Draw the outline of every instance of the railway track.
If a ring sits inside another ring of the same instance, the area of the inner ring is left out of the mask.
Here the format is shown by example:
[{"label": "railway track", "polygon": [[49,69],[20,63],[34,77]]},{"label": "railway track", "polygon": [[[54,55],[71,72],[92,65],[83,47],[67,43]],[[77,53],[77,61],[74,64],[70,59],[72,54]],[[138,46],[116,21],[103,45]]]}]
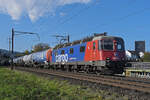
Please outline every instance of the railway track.
[{"label": "railway track", "polygon": [[124,76],[123,78],[119,77],[111,77],[102,75],[98,76],[94,77],[96,76],[92,76],[81,74],[68,73],[60,71],[59,72],[57,71],[43,69],[41,70],[33,68],[22,68],[18,67],[15,69],[22,70],[33,72],[45,74],[58,76],[74,79],[84,81],[95,83],[106,85],[113,86],[113,87],[117,87],[125,89],[133,90],[146,93],[150,93],[150,83],[145,81],[139,81],[137,80],[138,81],[133,80],[132,82],[131,78],[127,78],[127,80]]},{"label": "railway track", "polygon": [[[71,78],[79,80],[87,81],[97,83],[108,85],[117,87],[129,89],[143,92],[150,93],[150,84],[148,81],[147,84],[144,80],[144,82],[140,81],[136,80],[138,81],[133,80],[132,82],[131,79],[132,78],[127,79],[123,78],[119,77],[121,78],[108,77],[104,77],[103,75],[98,77],[80,74],[66,73],[61,71],[61,72],[42,69],[42,70],[37,69],[25,68],[23,70],[31,71],[33,72],[37,71],[35,72],[40,73],[53,75],[60,76],[70,78]],[[22,69],[23,68],[16,68],[18,69]]]}]

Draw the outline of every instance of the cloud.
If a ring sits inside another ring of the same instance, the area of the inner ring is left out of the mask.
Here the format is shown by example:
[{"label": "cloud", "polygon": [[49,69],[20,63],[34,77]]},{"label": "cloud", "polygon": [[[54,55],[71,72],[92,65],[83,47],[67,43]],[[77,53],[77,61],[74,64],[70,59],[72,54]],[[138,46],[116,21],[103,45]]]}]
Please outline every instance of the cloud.
[{"label": "cloud", "polygon": [[31,21],[35,21],[41,17],[47,14],[51,14],[52,15],[54,14],[57,7],[76,3],[81,3],[86,4],[90,2],[92,0],[0,0],[0,13],[6,14],[10,15],[13,20],[19,20],[21,16],[27,15],[31,20]]}]

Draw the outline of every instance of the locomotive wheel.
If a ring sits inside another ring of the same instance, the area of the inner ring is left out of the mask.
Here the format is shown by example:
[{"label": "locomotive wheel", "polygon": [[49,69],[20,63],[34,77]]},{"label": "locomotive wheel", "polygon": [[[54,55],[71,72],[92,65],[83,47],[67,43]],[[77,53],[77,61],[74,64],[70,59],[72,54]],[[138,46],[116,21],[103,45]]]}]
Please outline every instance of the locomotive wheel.
[{"label": "locomotive wheel", "polygon": [[95,72],[98,77],[100,75],[100,71],[98,70],[95,71]]},{"label": "locomotive wheel", "polygon": [[73,68],[72,70],[72,66],[68,66],[69,73],[70,72],[72,72]]},{"label": "locomotive wheel", "polygon": [[86,68],[85,72],[88,74],[89,72],[90,74],[89,68],[90,67]]},{"label": "locomotive wheel", "polygon": [[75,73],[79,72],[75,69],[73,69],[73,72]]}]

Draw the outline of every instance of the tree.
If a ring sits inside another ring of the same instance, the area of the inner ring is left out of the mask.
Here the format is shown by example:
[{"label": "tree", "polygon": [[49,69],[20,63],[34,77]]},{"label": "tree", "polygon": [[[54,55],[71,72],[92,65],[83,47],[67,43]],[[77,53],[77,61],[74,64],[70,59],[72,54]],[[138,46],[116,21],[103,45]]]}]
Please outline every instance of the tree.
[{"label": "tree", "polygon": [[150,62],[150,52],[145,52],[143,59],[144,62]]},{"label": "tree", "polygon": [[33,47],[33,52],[37,52],[49,49],[50,48],[48,44],[44,43],[40,43],[36,45]]},{"label": "tree", "polygon": [[26,55],[30,54],[31,53],[27,50],[25,50],[24,53]]}]

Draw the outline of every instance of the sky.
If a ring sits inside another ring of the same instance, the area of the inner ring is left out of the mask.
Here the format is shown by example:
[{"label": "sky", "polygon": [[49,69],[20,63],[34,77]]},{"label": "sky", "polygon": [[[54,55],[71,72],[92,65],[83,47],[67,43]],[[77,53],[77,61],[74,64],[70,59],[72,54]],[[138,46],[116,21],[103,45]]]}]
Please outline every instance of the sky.
[{"label": "sky", "polygon": [[149,3],[150,5],[150,0],[0,0],[0,41],[0,48],[9,50],[9,43],[8,38],[11,37],[11,31],[13,27],[15,31],[31,32],[38,33],[40,37],[40,41],[36,35],[15,35],[15,41],[14,45],[15,51],[19,51],[22,52],[26,50],[31,50],[33,46],[39,43],[46,43],[53,47],[59,42],[53,35],[70,35],[71,41],[81,39],[87,36],[91,36],[94,33],[101,33],[106,32],[112,36],[118,36],[123,38],[125,42],[125,48],[128,50],[134,50],[134,42],[144,40],[146,41],[146,51],[150,51],[150,8]]}]

